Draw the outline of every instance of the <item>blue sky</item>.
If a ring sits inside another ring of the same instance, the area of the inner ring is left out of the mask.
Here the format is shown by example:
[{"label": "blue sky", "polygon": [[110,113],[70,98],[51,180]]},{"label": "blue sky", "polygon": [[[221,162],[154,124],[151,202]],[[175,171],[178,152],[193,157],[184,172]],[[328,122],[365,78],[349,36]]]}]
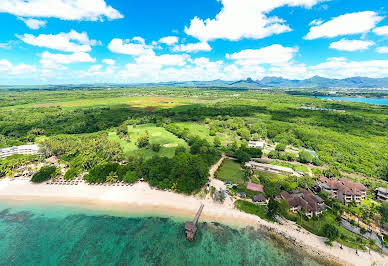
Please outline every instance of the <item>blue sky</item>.
[{"label": "blue sky", "polygon": [[266,76],[278,76],[294,79],[304,79],[317,75],[334,78],[344,78],[352,76],[388,77],[388,14],[383,0],[354,1],[342,0],[181,0],[126,0],[0,0],[0,85],[33,84],[100,83],[125,83],[194,80],[236,80],[249,78],[260,79]]}]

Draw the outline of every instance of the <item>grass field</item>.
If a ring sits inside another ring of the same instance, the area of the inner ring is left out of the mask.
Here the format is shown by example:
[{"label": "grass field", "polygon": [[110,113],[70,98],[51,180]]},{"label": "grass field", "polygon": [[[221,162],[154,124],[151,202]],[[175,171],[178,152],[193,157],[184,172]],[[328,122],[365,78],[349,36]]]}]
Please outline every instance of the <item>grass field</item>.
[{"label": "grass field", "polygon": [[217,178],[225,182],[229,182],[239,184],[243,184],[247,181],[244,180],[244,173],[240,166],[241,165],[237,162],[229,159],[225,159],[220,167],[217,172]]},{"label": "grass field", "polygon": [[[130,142],[121,139],[117,136],[116,132],[109,132],[109,138],[116,141],[120,142],[123,148],[124,152],[127,156],[132,155],[139,153],[146,159],[150,158],[155,155],[157,155],[172,158],[175,154],[175,149],[179,146],[183,146],[188,148],[187,143],[183,140],[178,138],[174,135],[161,127],[157,127],[152,124],[147,124],[143,125],[140,125],[135,128],[129,125],[128,130],[131,140]],[[147,131],[149,132],[150,140],[150,144],[160,144],[162,149],[157,153],[148,148],[139,149],[136,145],[136,142],[139,136],[143,135]]]},{"label": "grass field", "polygon": [[123,96],[121,97],[111,97],[85,98],[71,99],[59,101],[46,101],[42,102],[18,105],[11,106],[2,108],[16,108],[39,107],[44,107],[59,106],[63,108],[71,108],[69,109],[78,108],[94,107],[119,106],[126,106],[130,108],[139,108],[148,109],[151,111],[160,108],[172,108],[184,105],[190,105],[195,104],[198,100],[189,98],[171,97],[162,97],[140,96],[133,97],[131,96]]},{"label": "grass field", "polygon": [[303,172],[307,173],[309,172],[308,168],[304,165],[290,163],[288,162],[277,161],[275,162],[270,162],[270,164],[286,167],[293,169],[295,171]]}]

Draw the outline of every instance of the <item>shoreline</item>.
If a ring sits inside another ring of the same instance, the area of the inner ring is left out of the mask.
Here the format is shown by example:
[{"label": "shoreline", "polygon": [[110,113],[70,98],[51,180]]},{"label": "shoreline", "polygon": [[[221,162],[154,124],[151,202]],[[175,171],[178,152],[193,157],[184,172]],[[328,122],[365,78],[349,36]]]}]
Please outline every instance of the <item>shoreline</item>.
[{"label": "shoreline", "polygon": [[114,186],[94,186],[81,183],[76,186],[68,186],[64,185],[56,186],[44,184],[32,184],[28,180],[12,179],[0,179],[0,200],[7,201],[13,204],[37,203],[49,206],[75,207],[80,210],[94,212],[102,212],[111,215],[141,217],[153,216],[171,218],[181,221],[192,220],[201,202],[206,204],[199,221],[217,222],[234,227],[250,227],[265,230],[279,239],[288,241],[297,248],[301,248],[319,261],[331,262],[335,264],[348,265],[388,265],[388,257],[372,251],[359,251],[357,256],[354,249],[346,247],[340,248],[338,243],[333,243],[333,247],[326,246],[324,238],[312,234],[290,221],[283,220],[279,223],[273,223],[265,221],[253,215],[247,214],[228,206],[213,202],[212,200],[183,195],[151,188],[147,183],[138,183],[128,187]]}]

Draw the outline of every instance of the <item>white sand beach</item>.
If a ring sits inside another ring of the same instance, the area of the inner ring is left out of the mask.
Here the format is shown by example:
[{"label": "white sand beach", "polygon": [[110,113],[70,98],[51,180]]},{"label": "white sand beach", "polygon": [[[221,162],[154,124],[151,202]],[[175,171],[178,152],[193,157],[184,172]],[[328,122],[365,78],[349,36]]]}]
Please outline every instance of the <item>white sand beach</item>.
[{"label": "white sand beach", "polygon": [[74,204],[94,209],[108,210],[114,210],[125,213],[133,212],[137,214],[161,214],[183,218],[193,218],[201,202],[206,205],[200,219],[202,221],[213,221],[235,226],[246,226],[261,227],[277,234],[287,239],[314,255],[333,260],[343,265],[388,265],[388,257],[372,251],[358,251],[358,256],[354,250],[346,247],[340,248],[336,242],[331,248],[324,243],[325,239],[314,235],[288,221],[284,221],[280,224],[267,222],[255,216],[244,213],[234,209],[231,204],[218,204],[209,199],[200,199],[196,197],[186,196],[170,192],[153,189],[146,183],[138,183],[132,186],[113,186],[89,185],[82,183],[75,185],[60,185],[32,184],[28,180],[12,179],[0,179],[0,200],[8,200],[22,203],[28,201],[47,202],[51,204]]}]

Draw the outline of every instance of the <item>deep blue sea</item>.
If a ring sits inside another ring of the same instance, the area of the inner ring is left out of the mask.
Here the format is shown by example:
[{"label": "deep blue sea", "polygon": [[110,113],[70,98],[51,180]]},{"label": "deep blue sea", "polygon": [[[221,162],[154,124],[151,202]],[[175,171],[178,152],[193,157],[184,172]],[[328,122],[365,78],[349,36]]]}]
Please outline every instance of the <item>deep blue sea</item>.
[{"label": "deep blue sea", "polygon": [[116,215],[94,211],[87,211],[73,207],[53,206],[47,206],[35,204],[23,205],[0,201],[0,265],[155,265],[277,265],[320,265],[319,263],[291,245],[274,240],[265,232],[247,228],[243,229],[238,229],[215,223],[200,223],[196,240],[192,243],[187,241],[184,237],[184,222],[173,218],[145,217],[121,217]]},{"label": "deep blue sea", "polygon": [[345,101],[360,102],[372,104],[381,105],[388,105],[388,98],[375,98],[357,97],[340,97],[322,96],[318,96],[318,98],[324,99],[328,99]]}]

